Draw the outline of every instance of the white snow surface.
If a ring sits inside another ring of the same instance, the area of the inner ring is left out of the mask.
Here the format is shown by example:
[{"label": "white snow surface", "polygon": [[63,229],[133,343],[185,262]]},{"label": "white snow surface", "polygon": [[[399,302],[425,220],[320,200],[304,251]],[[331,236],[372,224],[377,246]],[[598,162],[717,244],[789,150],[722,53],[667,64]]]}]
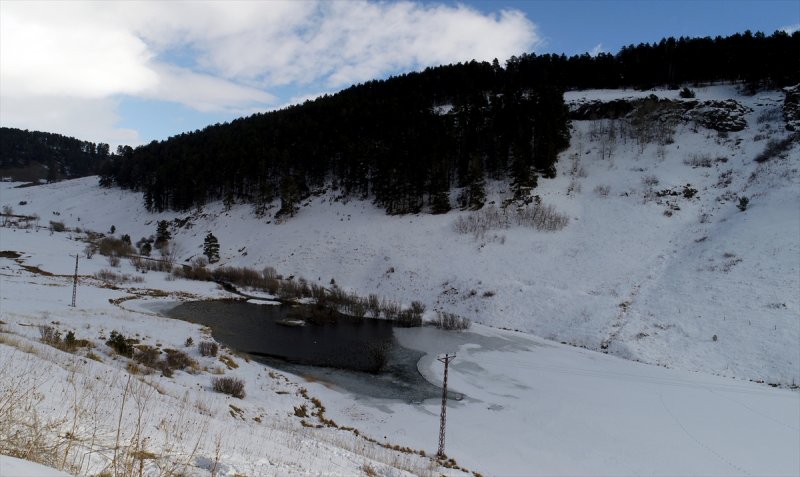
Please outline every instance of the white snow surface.
[{"label": "white snow surface", "polygon": [[[640,146],[620,138],[610,151],[596,134],[598,123],[575,121],[570,149],[562,153],[556,179],[541,179],[533,193],[571,218],[565,229],[550,233],[516,226],[478,236],[457,234],[453,226],[459,210],[443,215],[387,216],[368,202],[334,200],[335,192],[312,197],[296,216],[282,223],[254,216],[251,206],[210,204],[199,210],[153,214],[143,211],[141,194],[98,187],[96,177],[25,188],[0,183],[0,205],[10,205],[16,214],[39,214],[41,226],[54,219],[72,227],[130,235],[133,241],[155,234],[157,220],[191,217],[192,226],[171,231],[184,260],[198,256],[208,230],[219,238],[223,265],[276,268],[278,272],[327,285],[331,279],[347,290],[403,302],[422,301],[430,309],[456,313],[477,322],[469,332],[438,332],[428,328],[397,331],[402,344],[426,353],[417,367],[433,384],[441,383],[440,353],[457,352],[450,373],[450,390],[464,399],[449,402],[447,454],[468,470],[497,475],[800,475],[800,398],[797,391],[773,388],[750,380],[789,386],[800,382],[800,180],[798,147],[762,165],[752,161],[769,139],[785,137],[780,121],[757,119],[781,105],[782,92],[740,97],[731,86],[698,89],[698,99],[734,98],[751,109],[746,130],[724,135],[688,124],[679,124],[672,144]],[[145,376],[139,392],[154,388],[150,427],[166,422],[183,443],[173,454],[186,456],[197,441],[187,473],[220,475],[359,474],[368,466],[383,475],[457,473],[418,456],[386,450],[347,431],[303,428],[292,409],[308,401],[298,393],[301,386],[324,402],[327,416],[376,440],[436,453],[439,400],[417,403],[359,397],[328,382],[310,382],[236,357],[240,367],[230,371],[215,359],[202,356],[191,350],[201,370],[169,377]],[[47,389],[42,406],[55,418],[69,414],[70,383],[78,376],[89,384],[87,395],[101,403],[95,423],[106,440],[112,438],[126,384],[126,359],[116,357],[103,343],[112,329],[137,337],[145,344],[182,349],[185,338],[210,339],[200,326],[160,317],[157,311],[176,301],[230,296],[213,284],[170,279],[157,271],[141,275],[145,281],[111,289],[90,278],[81,278],[77,308],[69,308],[74,255],[85,248],[77,232],[57,233],[1,227],[0,249],[23,253],[19,261],[0,257],[1,362],[8,376],[30,376]],[[45,323],[93,341],[102,363],[39,344],[37,326]],[[248,394],[242,401],[210,392],[210,378],[221,372],[245,379]],[[63,470],[97,473],[109,464],[102,453]],[[654,197],[650,192],[687,185],[698,190],[696,197]],[[628,97],[631,91],[568,93],[567,100]],[[80,273],[87,276],[110,266],[102,256],[80,262]],[[490,184],[490,200],[498,204],[509,195],[502,184]],[[694,167],[684,161],[710,156],[711,167]],[[148,444],[153,450],[166,448],[160,433]],[[739,196],[751,198],[746,212],[735,207]],[[120,272],[136,274],[124,260]],[[214,439],[226,436],[220,452]],[[22,264],[55,274],[45,276]],[[136,421],[132,409],[125,422]]]},{"label": "white snow surface", "polygon": [[28,461],[0,454],[0,475],[7,477],[70,477],[70,475],[42,465]]}]

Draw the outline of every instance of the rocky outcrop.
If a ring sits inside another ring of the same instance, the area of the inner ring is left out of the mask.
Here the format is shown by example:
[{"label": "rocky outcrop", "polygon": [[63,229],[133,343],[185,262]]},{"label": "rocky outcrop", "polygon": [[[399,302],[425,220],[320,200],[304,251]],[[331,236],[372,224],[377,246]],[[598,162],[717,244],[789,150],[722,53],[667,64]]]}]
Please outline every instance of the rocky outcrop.
[{"label": "rocky outcrop", "polygon": [[[682,100],[660,99],[653,94],[645,98],[633,99],[618,99],[610,101],[594,100],[578,102],[569,104],[571,120],[623,119],[640,120],[647,118],[660,120],[693,121],[706,128],[722,132],[742,131],[747,125],[745,115],[753,110],[732,99],[699,101],[694,99]],[[798,103],[795,101],[795,117],[797,117]]]},{"label": "rocky outcrop", "polygon": [[698,104],[688,112],[689,118],[707,128],[722,132],[728,132],[741,131],[747,127],[747,123],[745,119],[745,115],[753,110],[732,99],[725,100],[715,100],[703,101]]}]

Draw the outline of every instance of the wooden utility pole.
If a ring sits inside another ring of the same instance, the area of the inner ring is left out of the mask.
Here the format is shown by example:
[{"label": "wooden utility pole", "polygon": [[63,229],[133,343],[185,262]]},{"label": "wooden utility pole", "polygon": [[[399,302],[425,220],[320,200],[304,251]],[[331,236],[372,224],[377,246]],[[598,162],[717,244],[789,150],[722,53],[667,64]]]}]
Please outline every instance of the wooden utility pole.
[{"label": "wooden utility pole", "polygon": [[72,300],[71,307],[76,307],[76,298],[78,279],[78,264],[79,254],[76,254],[75,259],[76,257],[75,268],[74,278],[73,285]]},{"label": "wooden utility pole", "polygon": [[453,355],[447,354],[443,357],[437,358],[439,361],[444,363],[443,391],[442,398],[440,417],[439,448],[438,449],[437,456],[441,458],[445,457],[444,449],[445,449],[446,412],[447,394],[447,386],[448,368],[449,362],[453,360],[456,356],[454,353]]}]

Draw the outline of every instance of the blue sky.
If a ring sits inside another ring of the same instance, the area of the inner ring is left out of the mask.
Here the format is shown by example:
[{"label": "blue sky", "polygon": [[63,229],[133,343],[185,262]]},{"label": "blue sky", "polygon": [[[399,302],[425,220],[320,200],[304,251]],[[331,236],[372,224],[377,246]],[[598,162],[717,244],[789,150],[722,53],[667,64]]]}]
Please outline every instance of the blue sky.
[{"label": "blue sky", "polygon": [[492,11],[498,4],[523,11],[538,26],[545,43],[539,52],[552,53],[578,54],[589,51],[601,43],[604,51],[615,53],[623,46],[645,42],[656,42],[665,37],[729,35],[747,30],[764,32],[770,34],[779,29],[800,26],[800,0],[726,1],[678,0],[658,1],[541,0],[529,1],[473,1],[467,3],[485,12]]},{"label": "blue sky", "polygon": [[771,33],[779,29],[800,29],[800,1],[607,1],[578,0],[423,2],[308,1],[221,2],[0,2],[0,125],[56,132],[94,141],[136,145],[261,111],[279,108],[324,93],[332,93],[355,83],[434,65],[473,59],[504,59],[523,52],[576,54],[601,51],[613,53],[630,43],[655,42],[666,36],[706,36],[727,35],[747,30]]}]

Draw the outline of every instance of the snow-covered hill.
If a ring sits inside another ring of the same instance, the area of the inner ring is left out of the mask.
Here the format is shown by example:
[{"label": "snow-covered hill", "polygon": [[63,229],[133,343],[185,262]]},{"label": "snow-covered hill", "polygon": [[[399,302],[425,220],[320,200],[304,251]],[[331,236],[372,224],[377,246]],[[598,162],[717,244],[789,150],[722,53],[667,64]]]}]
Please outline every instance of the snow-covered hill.
[{"label": "snow-covered hill", "polygon": [[[371,293],[407,304],[418,299],[431,309],[452,312],[491,326],[517,329],[543,337],[644,362],[789,385],[800,382],[800,213],[800,178],[797,145],[761,164],[754,161],[770,141],[786,138],[782,91],[741,96],[732,85],[696,89],[697,99],[680,99],[677,92],[594,91],[569,93],[566,99],[574,108],[595,102],[641,99],[652,94],[678,103],[701,102],[690,112],[676,118],[674,109],[657,110],[647,117],[647,127],[636,130],[629,120],[574,120],[571,147],[561,155],[557,179],[541,179],[533,193],[571,219],[567,228],[553,233],[522,227],[494,230],[478,235],[456,233],[453,223],[470,212],[453,212],[443,215],[387,216],[367,202],[339,202],[333,192],[310,198],[297,216],[282,223],[254,216],[250,205],[238,204],[226,211],[220,202],[189,213],[146,214],[139,194],[98,187],[96,177],[22,189],[3,188],[1,202],[20,214],[38,213],[43,224],[52,219],[106,233],[114,224],[117,235],[128,234],[134,239],[154,235],[157,220],[189,219],[188,225],[172,231],[184,259],[200,255],[203,236],[211,230],[221,241],[221,265],[274,266],[278,272],[326,284],[333,278],[339,286],[365,296]],[[719,132],[706,126],[719,110],[746,124],[742,131]],[[491,203],[499,206],[510,194],[502,184],[489,184]],[[750,199],[745,212],[738,209],[740,196]],[[728,109],[712,107],[728,101]]]},{"label": "snow-covered hill", "polygon": [[[297,216],[282,223],[253,215],[251,206],[214,204],[186,213],[147,214],[137,193],[98,187],[96,177],[26,188],[0,183],[0,204],[21,216],[38,216],[38,225],[63,221],[69,231],[14,227],[10,215],[0,234],[0,450],[76,474],[87,474],[154,475],[464,475],[467,471],[501,475],[797,475],[800,470],[800,393],[746,380],[792,386],[800,381],[800,151],[797,143],[759,163],[753,159],[787,135],[781,113],[782,91],[742,97],[730,85],[698,89],[697,105],[683,107],[677,92],[594,91],[568,94],[572,107],[599,110],[596,103],[654,95],[675,100],[649,111],[645,122],[603,119],[574,121],[571,148],[562,154],[557,179],[541,179],[533,194],[570,220],[564,229],[548,232],[518,225],[459,234],[457,220],[490,213],[511,195],[500,183],[489,184],[490,202],[483,212],[390,217],[366,202],[340,202],[331,191],[309,199]],[[478,322],[469,333],[408,329],[395,332],[402,345],[424,353],[417,369],[437,386],[442,373],[437,353],[458,352],[449,374],[452,391],[464,399],[449,402],[447,452],[466,472],[428,457],[436,451],[439,399],[415,403],[357,395],[324,380],[282,373],[223,349],[235,367],[184,343],[211,339],[207,328],[162,317],[157,312],[179,300],[231,297],[213,283],[175,279],[163,273],[138,274],[126,260],[114,271],[142,278],[115,288],[90,276],[110,265],[105,257],[81,258],[77,308],[70,307],[74,254],[84,251],[85,230],[130,235],[133,241],[156,234],[156,220],[176,220],[171,231],[183,261],[201,255],[202,240],[210,230],[220,239],[222,264],[266,268],[326,285],[332,280],[350,291],[457,313]],[[197,364],[168,377],[133,364],[104,344],[113,329],[156,349],[183,349]],[[94,345],[69,353],[40,341],[40,325],[72,333]],[[211,379],[224,375],[244,380],[248,394],[240,400],[211,391]],[[42,469],[2,458],[0,476]],[[741,131],[716,132],[713,121],[736,123]]]}]

